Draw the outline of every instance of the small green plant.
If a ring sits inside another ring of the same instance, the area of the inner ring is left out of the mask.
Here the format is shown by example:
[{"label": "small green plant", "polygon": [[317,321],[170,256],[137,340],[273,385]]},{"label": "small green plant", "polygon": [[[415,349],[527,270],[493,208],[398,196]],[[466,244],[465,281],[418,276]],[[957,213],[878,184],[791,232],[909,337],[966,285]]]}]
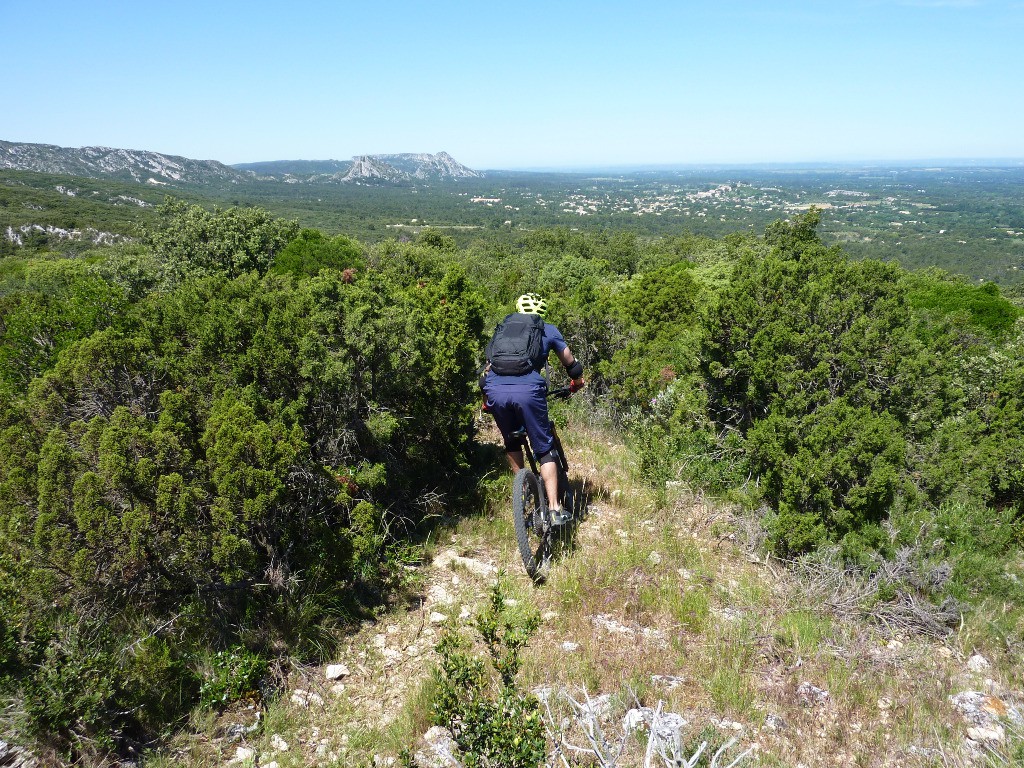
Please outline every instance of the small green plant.
[{"label": "small green plant", "polygon": [[796,656],[813,652],[818,646],[821,640],[830,631],[830,623],[827,617],[819,617],[808,611],[794,611],[783,616],[779,623],[775,636],[777,641],[782,645],[791,649]]},{"label": "small green plant", "polygon": [[472,654],[467,640],[455,629],[448,627],[436,648],[442,660],[435,674],[434,722],[450,729],[463,754],[464,764],[468,768],[487,766],[506,768],[534,768],[545,759],[546,743],[539,702],[535,696],[522,691],[516,679],[521,665],[521,653],[539,625],[537,614],[514,615],[508,611],[505,582],[500,577],[491,590],[488,606],[475,620],[474,627],[487,648],[488,656],[486,660]]},{"label": "small green plant", "polygon": [[710,603],[708,594],[706,589],[699,587],[682,591],[678,589],[672,591],[668,597],[667,603],[674,619],[691,632],[699,634],[705,630],[710,616]]},{"label": "small green plant", "polygon": [[257,691],[260,680],[267,674],[267,661],[241,646],[235,646],[230,649],[215,653],[210,662],[210,669],[200,688],[200,699],[203,706],[220,708],[247,695]]}]

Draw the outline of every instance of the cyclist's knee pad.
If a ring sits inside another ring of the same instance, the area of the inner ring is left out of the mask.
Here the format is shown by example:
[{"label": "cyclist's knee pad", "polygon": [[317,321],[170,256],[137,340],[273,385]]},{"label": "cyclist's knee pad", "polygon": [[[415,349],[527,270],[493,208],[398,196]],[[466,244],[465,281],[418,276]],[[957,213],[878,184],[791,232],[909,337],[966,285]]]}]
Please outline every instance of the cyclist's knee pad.
[{"label": "cyclist's knee pad", "polygon": [[558,454],[556,449],[553,449],[539,457],[538,462],[539,460],[540,465],[557,462],[558,458]]}]

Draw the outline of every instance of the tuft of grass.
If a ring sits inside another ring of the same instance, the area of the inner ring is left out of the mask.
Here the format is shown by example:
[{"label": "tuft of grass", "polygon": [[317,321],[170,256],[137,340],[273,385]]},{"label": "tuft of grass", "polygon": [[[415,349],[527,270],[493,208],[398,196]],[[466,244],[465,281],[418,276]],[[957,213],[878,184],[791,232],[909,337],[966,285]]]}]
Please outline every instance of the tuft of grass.
[{"label": "tuft of grass", "polygon": [[404,703],[402,709],[396,718],[385,730],[383,736],[384,747],[390,753],[397,753],[415,743],[419,737],[427,731],[433,723],[433,710],[436,697],[437,683],[436,678],[432,675],[422,680],[415,688]]},{"label": "tuft of grass", "polygon": [[676,589],[664,595],[664,603],[670,612],[673,620],[690,632],[696,634],[701,634],[706,631],[711,613],[710,599],[707,589],[702,587],[695,587],[687,589]]},{"label": "tuft of grass", "polygon": [[817,650],[822,638],[831,633],[831,621],[826,617],[819,616],[809,611],[803,610],[796,610],[783,615],[779,621],[775,633],[775,641],[779,645],[790,650],[795,658],[799,658],[810,655]]}]

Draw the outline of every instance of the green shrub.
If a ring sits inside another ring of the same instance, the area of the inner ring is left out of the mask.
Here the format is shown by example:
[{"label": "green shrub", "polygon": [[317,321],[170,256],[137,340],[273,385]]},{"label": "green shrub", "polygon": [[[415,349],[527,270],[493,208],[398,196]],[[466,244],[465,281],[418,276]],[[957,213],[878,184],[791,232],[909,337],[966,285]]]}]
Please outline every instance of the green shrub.
[{"label": "green shrub", "polygon": [[209,662],[209,669],[202,683],[199,694],[202,706],[221,708],[243,697],[258,695],[259,686],[268,669],[267,661],[241,646],[235,646],[227,650],[216,652]]},{"label": "green shrub", "polygon": [[[182,258],[203,245],[194,239],[238,227],[200,260],[204,270],[233,272],[250,263],[239,248],[252,247],[257,270],[229,278],[222,272],[142,297],[133,305],[87,301],[68,316],[67,336],[54,358],[24,367],[17,356],[0,359],[0,377],[27,383],[0,402],[0,567],[0,650],[5,662],[4,694],[23,701],[31,731],[75,753],[103,733],[153,739],[198,701],[200,662],[215,649],[246,647],[260,657],[284,653],[316,657],[330,648],[330,628],[353,617],[404,571],[390,557],[395,536],[424,515],[416,496],[436,489],[466,466],[471,445],[474,371],[482,327],[482,303],[459,268],[424,259],[414,272],[382,268],[351,281],[334,269],[310,278],[260,274],[289,229],[254,214],[211,215],[172,205],[188,226],[159,242]],[[244,670],[229,669],[206,683],[205,698],[221,697]],[[74,283],[111,290],[82,296],[119,295],[98,276]],[[113,306],[121,311],[115,322],[103,319]],[[116,670],[98,683],[93,670]],[[63,660],[58,670],[41,662]]]},{"label": "green shrub", "polygon": [[488,663],[468,651],[468,642],[453,629],[447,629],[437,647],[441,664],[435,674],[434,722],[449,729],[460,747],[465,765],[477,768],[484,766],[500,766],[504,768],[535,768],[546,757],[546,742],[539,701],[531,694],[522,692],[516,679],[521,665],[520,653],[540,623],[538,615],[514,616],[510,614],[506,601],[504,585],[500,579],[492,588],[487,608],[476,618],[475,627],[488,651]]},{"label": "green shrub", "polygon": [[769,530],[775,550],[785,554],[796,554],[882,519],[895,499],[900,486],[906,448],[898,423],[887,414],[877,414],[866,408],[854,408],[841,399],[819,408],[802,420],[774,414],[757,422],[747,435],[751,462],[764,480],[763,494],[779,510]]},{"label": "green shrub", "polygon": [[323,269],[331,269],[339,271],[351,270],[350,279],[354,279],[354,272],[364,266],[362,246],[342,234],[330,239],[317,229],[304,229],[275,256],[272,271],[279,274],[290,274],[296,276],[315,276]]},{"label": "green shrub", "polygon": [[220,274],[235,277],[251,271],[264,274],[272,267],[276,256],[298,233],[298,223],[274,218],[264,209],[234,207],[224,210],[216,209],[211,213],[200,206],[168,197],[158,210],[159,224],[146,232],[144,240],[175,275],[182,279]]}]

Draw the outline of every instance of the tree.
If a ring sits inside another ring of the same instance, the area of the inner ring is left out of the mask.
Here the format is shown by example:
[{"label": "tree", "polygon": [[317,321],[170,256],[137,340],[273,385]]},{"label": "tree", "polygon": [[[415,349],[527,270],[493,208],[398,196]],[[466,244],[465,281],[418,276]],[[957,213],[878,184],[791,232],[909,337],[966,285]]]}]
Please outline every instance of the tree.
[{"label": "tree", "polygon": [[196,277],[220,273],[232,277],[253,271],[261,275],[266,273],[274,263],[275,257],[295,236],[299,230],[297,222],[277,219],[261,208],[242,208],[216,209],[211,213],[200,206],[169,198],[158,210],[160,224],[146,232],[146,241],[179,277]]}]

